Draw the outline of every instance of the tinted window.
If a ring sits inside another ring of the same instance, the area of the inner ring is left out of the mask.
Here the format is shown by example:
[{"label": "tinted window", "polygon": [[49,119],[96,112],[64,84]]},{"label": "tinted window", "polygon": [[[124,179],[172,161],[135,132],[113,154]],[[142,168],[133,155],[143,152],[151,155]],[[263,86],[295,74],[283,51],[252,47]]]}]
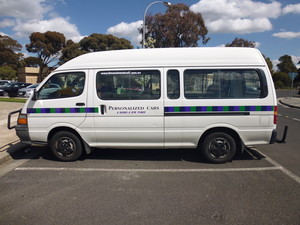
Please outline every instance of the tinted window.
[{"label": "tinted window", "polygon": [[265,97],[266,93],[263,89],[263,79],[261,79],[260,73],[256,70],[230,70],[225,69],[223,70],[186,70],[184,73],[184,83],[185,97],[188,99],[205,99],[209,98],[213,99],[224,98],[256,98]]},{"label": "tinted window", "polygon": [[160,72],[155,70],[143,70],[141,71],[103,71],[97,73],[96,84],[97,91],[98,97],[104,100],[134,100],[145,99],[143,100],[152,99],[160,99]]},{"label": "tinted window", "polygon": [[85,80],[85,74],[82,72],[73,72],[71,73],[64,73],[56,74],[50,77],[49,79],[38,92],[38,99],[46,99],[65,98],[78,96],[82,94],[84,88]]},{"label": "tinted window", "polygon": [[180,96],[180,90],[179,75],[179,71],[177,70],[169,70],[167,73],[167,95],[169,99],[178,99]]}]

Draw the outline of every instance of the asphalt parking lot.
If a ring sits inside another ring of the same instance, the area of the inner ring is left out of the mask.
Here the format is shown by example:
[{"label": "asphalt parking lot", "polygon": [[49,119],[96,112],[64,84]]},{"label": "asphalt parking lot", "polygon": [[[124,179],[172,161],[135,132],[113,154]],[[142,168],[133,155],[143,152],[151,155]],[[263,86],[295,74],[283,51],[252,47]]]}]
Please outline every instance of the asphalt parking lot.
[{"label": "asphalt parking lot", "polygon": [[300,180],[290,175],[288,170],[270,158],[261,154],[256,148],[250,149],[230,163],[217,165],[206,163],[194,150],[99,150],[75,162],[66,163],[56,161],[44,148],[36,147],[26,151],[19,151],[13,154],[14,160],[10,172],[0,178],[0,205],[1,209],[0,218],[1,224],[118,224],[288,224],[298,225],[300,220],[299,208],[300,204]]}]

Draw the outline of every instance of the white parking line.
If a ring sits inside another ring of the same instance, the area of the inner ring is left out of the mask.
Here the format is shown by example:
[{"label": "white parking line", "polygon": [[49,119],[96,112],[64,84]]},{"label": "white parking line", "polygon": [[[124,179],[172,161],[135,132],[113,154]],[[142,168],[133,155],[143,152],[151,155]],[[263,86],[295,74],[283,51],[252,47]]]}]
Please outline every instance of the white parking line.
[{"label": "white parking line", "polygon": [[276,167],[274,168],[280,168],[281,171],[288,176],[298,183],[300,184],[300,177],[288,170],[278,163],[272,159],[255,148],[252,147],[252,149],[253,149],[263,156],[265,157],[266,161],[267,161],[273,165]]},{"label": "white parking line", "polygon": [[257,171],[261,171],[278,170],[282,170],[282,167],[269,167],[247,168],[236,168],[210,169],[120,169],[98,168],[67,168],[63,167],[57,168],[53,167],[19,167],[14,170],[21,171],[66,171],[87,172],[158,172],[163,173],[161,172],[168,173],[180,173],[201,172],[238,172]]},{"label": "white parking line", "polygon": [[253,147],[250,148],[256,151],[264,157],[266,161],[274,166],[268,167],[246,168],[218,168],[196,169],[123,169],[111,168],[113,169],[107,168],[77,168],[57,167],[59,168],[53,167],[18,167],[13,170],[17,171],[59,171],[82,172],[132,172],[141,173],[145,172],[150,173],[189,173],[194,172],[198,173],[213,172],[237,172],[260,171],[272,171],[279,170],[289,177],[295,181],[300,184],[300,177],[290,171],[272,159],[255,148]]}]

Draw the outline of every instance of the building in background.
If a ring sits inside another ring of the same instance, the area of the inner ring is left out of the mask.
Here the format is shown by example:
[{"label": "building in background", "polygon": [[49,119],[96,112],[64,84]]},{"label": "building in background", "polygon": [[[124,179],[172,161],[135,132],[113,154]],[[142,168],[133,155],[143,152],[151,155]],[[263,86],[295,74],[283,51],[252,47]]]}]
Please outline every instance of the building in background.
[{"label": "building in background", "polygon": [[[32,83],[33,84],[37,83],[37,80],[39,72],[39,67],[26,67],[22,68],[19,68],[17,71],[17,75],[19,83],[20,82]],[[45,68],[44,71],[44,73],[49,73],[55,69],[56,68],[52,68],[49,72],[48,68]]]}]

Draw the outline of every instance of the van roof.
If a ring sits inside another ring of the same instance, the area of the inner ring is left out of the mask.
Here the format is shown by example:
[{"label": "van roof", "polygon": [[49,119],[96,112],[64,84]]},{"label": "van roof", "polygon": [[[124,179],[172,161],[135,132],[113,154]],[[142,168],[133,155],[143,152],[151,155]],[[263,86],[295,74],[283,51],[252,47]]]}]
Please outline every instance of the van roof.
[{"label": "van roof", "polygon": [[265,61],[259,50],[252,48],[226,47],[194,47],[192,48],[166,48],[144,49],[130,49],[124,50],[104,51],[85,54],[75,58],[67,62],[55,70],[57,71],[71,69],[84,69],[99,68],[103,69],[116,68],[123,68],[156,67],[167,67],[206,66],[266,66]]}]

